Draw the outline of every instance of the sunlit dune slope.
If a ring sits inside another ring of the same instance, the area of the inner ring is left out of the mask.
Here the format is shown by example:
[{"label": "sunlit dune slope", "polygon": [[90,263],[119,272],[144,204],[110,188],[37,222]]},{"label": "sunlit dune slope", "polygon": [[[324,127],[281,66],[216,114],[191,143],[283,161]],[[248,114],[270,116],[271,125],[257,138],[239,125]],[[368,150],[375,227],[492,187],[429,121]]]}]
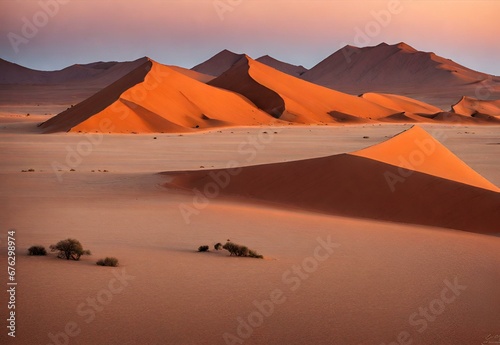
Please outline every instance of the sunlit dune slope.
[{"label": "sunlit dune slope", "polygon": [[[338,215],[428,225],[484,233],[498,232],[500,200],[498,189],[473,171],[421,129],[413,128],[382,144],[359,152],[306,160],[246,167],[239,170],[222,170],[168,173],[167,187],[183,189],[213,195],[215,185],[221,195],[227,197],[238,197],[240,201],[262,202],[283,207],[297,208]],[[424,158],[420,165],[410,169],[398,167],[399,157],[410,159],[417,157],[417,152]],[[433,153],[426,155],[419,143],[433,148]]]},{"label": "sunlit dune slope", "polygon": [[[498,192],[498,188],[475,171],[419,126],[415,126],[410,129],[394,137],[387,141],[365,149],[350,154],[367,158],[399,167],[408,171],[415,171],[490,190]],[[442,136],[441,140],[445,141],[446,137]]]}]

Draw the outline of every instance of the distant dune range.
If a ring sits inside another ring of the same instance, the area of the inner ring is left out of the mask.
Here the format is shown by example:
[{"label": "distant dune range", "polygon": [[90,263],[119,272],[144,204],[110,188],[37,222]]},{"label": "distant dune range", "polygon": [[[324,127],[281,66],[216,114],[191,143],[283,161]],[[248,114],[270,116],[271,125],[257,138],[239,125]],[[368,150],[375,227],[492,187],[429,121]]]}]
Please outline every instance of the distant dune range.
[{"label": "distant dune range", "polygon": [[[164,185],[168,188],[181,189],[191,192],[197,190],[204,194],[204,188],[218,179],[224,182],[223,176],[231,176],[228,183],[218,181],[222,197],[240,198],[242,202],[247,201],[270,203],[278,207],[297,208],[337,215],[401,222],[449,228],[481,233],[498,233],[500,198],[499,189],[469,167],[421,128],[415,127],[381,144],[356,152],[306,160],[245,167],[238,173],[226,170],[215,170],[176,172],[165,173],[169,182]],[[414,167],[401,165],[400,158],[410,161],[417,151],[423,158]]]},{"label": "distant dune range", "polygon": [[[492,124],[500,123],[500,105],[494,97],[500,98],[500,78],[473,71],[432,53],[422,53],[402,43],[397,45],[382,44],[366,48],[345,47],[309,70],[265,56],[255,60],[243,54],[237,54],[225,50],[190,70],[179,67],[162,65],[148,58],[142,58],[132,62],[101,62],[84,65],[74,65],[60,71],[46,72],[31,70],[4,60],[0,60],[0,114],[27,113],[51,114],[55,111],[61,113],[41,126],[47,132],[66,131],[126,133],[137,132],[179,132],[227,126],[310,124],[318,125],[381,122],[438,122]],[[477,100],[470,94],[488,96],[486,100]],[[105,117],[112,125],[101,128]],[[157,80],[151,88],[151,80]]]}]

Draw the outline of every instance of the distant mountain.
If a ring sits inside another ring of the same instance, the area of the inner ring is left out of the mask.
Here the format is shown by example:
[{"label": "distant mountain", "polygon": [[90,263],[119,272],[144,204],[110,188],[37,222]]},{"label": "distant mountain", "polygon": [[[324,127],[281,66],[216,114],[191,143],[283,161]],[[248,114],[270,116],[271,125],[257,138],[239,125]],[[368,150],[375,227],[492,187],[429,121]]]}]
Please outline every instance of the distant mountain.
[{"label": "distant mountain", "polygon": [[404,43],[393,45],[383,43],[373,47],[358,48],[351,46],[346,46],[325,59],[305,73],[300,77],[305,80],[337,90],[350,93],[357,94],[368,92],[383,92],[409,95],[442,107],[455,103],[464,95],[474,96],[478,86],[489,87],[493,84],[500,86],[500,78],[472,70],[448,59],[439,56],[433,53],[419,51]]},{"label": "distant mountain", "polygon": [[220,75],[226,71],[234,65],[238,61],[246,55],[242,54],[237,54],[228,50],[223,50],[206,61],[195,66],[191,70],[201,73],[216,77]]},{"label": "distant mountain", "polygon": [[16,84],[21,85],[25,84],[34,85],[48,85],[72,83],[86,83],[104,87],[119,79],[146,61],[146,57],[137,60],[128,62],[97,62],[86,64],[76,64],[60,70],[54,71],[42,71],[30,69],[8,61],[0,59],[0,84]]},{"label": "distant mountain", "polygon": [[333,88],[358,88],[363,89],[367,88],[386,87],[393,85],[397,87],[416,87],[420,86],[428,88],[430,83],[441,85],[462,85],[484,80],[488,78],[487,74],[474,71],[445,58],[440,57],[433,53],[421,52],[404,43],[393,45],[383,43],[373,47],[360,48],[347,46],[336,52],[305,73],[302,77],[306,80]]},{"label": "distant mountain", "polygon": [[299,66],[291,64],[275,59],[269,55],[265,55],[255,60],[276,69],[287,74],[297,77],[299,77],[306,72],[308,72],[306,68],[300,65]]},{"label": "distant mountain", "polygon": [[[232,67],[236,63],[246,56],[245,54],[237,54],[228,50],[223,50],[206,61],[192,68],[192,70],[198,72],[216,77],[221,75]],[[264,64],[287,74],[298,77],[308,70],[302,66],[298,66],[278,60],[268,55],[264,55],[256,60]]]}]

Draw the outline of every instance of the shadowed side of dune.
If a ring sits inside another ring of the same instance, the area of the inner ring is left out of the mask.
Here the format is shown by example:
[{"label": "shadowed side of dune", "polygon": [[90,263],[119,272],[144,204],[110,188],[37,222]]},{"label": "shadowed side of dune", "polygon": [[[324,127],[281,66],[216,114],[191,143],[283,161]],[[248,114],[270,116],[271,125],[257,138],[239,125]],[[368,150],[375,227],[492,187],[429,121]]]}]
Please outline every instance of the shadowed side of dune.
[{"label": "shadowed side of dune", "polygon": [[[402,177],[399,167],[370,159],[346,154],[329,157],[275,164],[246,167],[237,175],[231,176],[229,185],[220,184],[221,196],[236,196],[248,201],[260,201],[336,215],[418,224],[484,233],[498,232],[500,201],[500,193],[417,172]],[[165,186],[192,190],[197,189],[203,193],[206,186],[217,181],[216,176],[228,176],[235,171],[221,170],[208,171],[169,173],[170,182]],[[395,176],[401,177],[396,184],[389,178]],[[392,187],[388,181],[392,181]]]},{"label": "shadowed side of dune", "polygon": [[207,84],[235,92],[243,95],[255,104],[260,109],[278,119],[285,110],[285,103],[278,93],[260,84],[249,75],[249,71],[250,67],[247,58],[243,57],[230,69],[217,78]]},{"label": "shadowed side of dune", "polygon": [[46,133],[58,132],[62,131],[66,132],[109,106],[114,102],[119,99],[121,94],[135,85],[142,82],[151,69],[153,63],[149,60],[125,76],[121,78],[109,86],[103,89],[87,99],[83,101],[41,124],[40,127],[44,129]]}]

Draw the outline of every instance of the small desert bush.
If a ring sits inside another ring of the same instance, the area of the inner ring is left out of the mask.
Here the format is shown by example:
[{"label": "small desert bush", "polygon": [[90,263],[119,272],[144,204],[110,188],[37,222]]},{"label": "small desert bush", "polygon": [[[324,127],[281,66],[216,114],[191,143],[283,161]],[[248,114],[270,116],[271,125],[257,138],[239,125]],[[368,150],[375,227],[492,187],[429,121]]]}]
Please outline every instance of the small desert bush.
[{"label": "small desert bush", "polygon": [[107,257],[103,259],[99,259],[96,263],[97,265],[102,266],[109,266],[114,267],[118,266],[118,259],[114,257]]},{"label": "small desert bush", "polygon": [[214,245],[214,249],[217,251],[222,250],[222,244],[220,243],[218,243]]},{"label": "small desert bush", "polygon": [[222,248],[228,250],[231,256],[249,257],[256,258],[263,258],[263,256],[258,254],[254,251],[253,250],[249,250],[248,247],[241,245],[236,244],[231,242],[227,242]]},{"label": "small desert bush", "polygon": [[198,252],[205,252],[209,251],[209,247],[208,245],[205,245],[201,246],[198,248]]},{"label": "small desert bush", "polygon": [[37,256],[43,256],[47,255],[47,252],[44,246],[36,245],[32,246],[28,249],[28,255]]},{"label": "small desert bush", "polygon": [[58,257],[64,259],[70,260],[71,259],[75,260],[79,260],[82,255],[91,255],[91,252],[88,250],[84,250],[83,247],[79,241],[75,239],[67,238],[67,239],[59,241],[57,244],[49,246],[52,252],[58,251]]}]

